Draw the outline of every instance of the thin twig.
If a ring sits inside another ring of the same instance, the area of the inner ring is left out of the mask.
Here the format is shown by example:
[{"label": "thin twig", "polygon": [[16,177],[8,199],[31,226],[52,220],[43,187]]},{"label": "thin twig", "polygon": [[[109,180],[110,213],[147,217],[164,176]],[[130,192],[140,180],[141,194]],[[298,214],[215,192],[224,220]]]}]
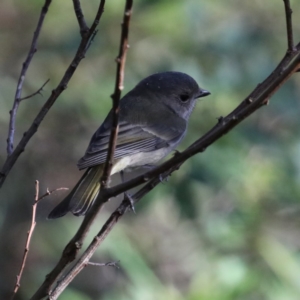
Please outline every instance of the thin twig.
[{"label": "thin twig", "polygon": [[88,33],[89,29],[86,22],[81,8],[80,1],[78,0],[73,0],[73,4],[75,13],[77,18],[80,29],[80,33],[82,37],[86,34]]},{"label": "thin twig", "polygon": [[20,101],[31,98],[38,94],[42,95],[41,92],[45,86],[50,80],[49,78],[37,91],[25,97],[20,98]]},{"label": "thin twig", "polygon": [[21,96],[23,85],[25,79],[26,73],[33,57],[33,56],[37,50],[37,41],[46,15],[49,7],[51,3],[51,0],[46,0],[44,5],[41,11],[36,29],[34,33],[31,45],[26,59],[23,65],[19,78],[15,95],[12,109],[10,112],[10,117],[8,134],[7,143],[7,155],[9,156],[13,153],[13,148],[15,128],[15,124],[17,111],[21,100]]},{"label": "thin twig", "polygon": [[41,200],[50,195],[54,192],[69,189],[67,188],[63,188],[63,187],[55,189],[50,191],[47,189],[46,193],[41,196],[39,196],[39,182],[37,179],[35,182],[35,192],[34,203],[32,207],[32,215],[31,224],[28,232],[27,233],[27,237],[22,261],[19,273],[16,278],[16,282],[14,290],[10,299],[13,300],[20,287],[20,284],[22,276],[26,263],[27,257],[29,253],[29,249],[31,240],[36,224],[36,215],[37,205]]},{"label": "thin twig", "polygon": [[95,30],[92,36],[91,37],[89,42],[86,47],[86,52],[88,50],[94,40],[94,39],[96,36],[98,32],[98,30]]},{"label": "thin twig", "polygon": [[16,148],[6,160],[0,172],[0,187],[1,187],[10,171],[23,151],[24,151],[27,144],[36,132],[39,126],[50,109],[62,92],[66,89],[69,82],[82,59],[84,58],[87,50],[87,46],[90,40],[93,35],[102,15],[105,2],[105,0],[101,0],[96,15],[95,19],[89,31],[81,40],[80,44],[74,57],[71,63],[67,69],[63,77],[58,85],[52,92],[50,96],[43,106],[39,112],[31,125],[28,130],[24,133],[22,138]]},{"label": "thin twig", "polygon": [[14,298],[20,286],[20,283],[21,279],[26,263],[27,257],[29,252],[29,248],[32,236],[36,225],[36,220],[35,222],[37,204],[39,199],[39,182],[37,179],[35,182],[35,198],[34,203],[32,209],[32,214],[31,225],[29,230],[27,233],[27,237],[22,261],[19,273],[17,276],[17,278],[15,286],[13,293],[11,297],[11,300]]},{"label": "thin twig", "polygon": [[295,50],[294,47],[293,31],[292,20],[292,12],[293,12],[290,5],[290,1],[288,0],[283,0],[285,8],[286,24],[287,33],[287,37],[288,51],[292,52]]},{"label": "thin twig", "polygon": [[114,262],[101,263],[89,262],[85,265],[88,266],[88,265],[91,266],[95,266],[99,267],[108,266],[114,267],[118,269],[119,269],[118,263],[121,261],[112,261]]},{"label": "thin twig", "polygon": [[120,42],[120,45],[118,57],[116,59],[117,67],[115,85],[114,93],[111,96],[113,103],[112,112],[113,110],[113,115],[112,128],[110,136],[108,151],[103,173],[101,180],[101,189],[106,188],[112,168],[113,164],[113,160],[116,143],[118,132],[119,106],[120,96],[123,89],[124,78],[124,74],[126,58],[127,51],[129,47],[128,42],[129,27],[132,10],[133,0],[127,0],[125,4]]},{"label": "thin twig", "polygon": [[41,195],[37,201],[38,202],[45,198],[46,197],[57,191],[64,190],[69,190],[69,188],[63,187],[59,188],[55,188],[57,189],[49,190],[47,187],[46,194],[45,192],[42,196]]}]

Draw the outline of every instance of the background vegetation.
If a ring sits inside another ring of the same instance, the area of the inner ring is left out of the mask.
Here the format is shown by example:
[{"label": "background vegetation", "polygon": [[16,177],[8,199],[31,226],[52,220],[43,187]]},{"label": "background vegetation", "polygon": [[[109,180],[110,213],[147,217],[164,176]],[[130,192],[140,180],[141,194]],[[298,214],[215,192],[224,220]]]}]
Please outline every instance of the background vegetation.
[{"label": "background vegetation", "polygon": [[[105,267],[87,267],[61,296],[62,300],[112,299],[237,300],[298,300],[300,292],[300,117],[300,75],[295,75],[273,98],[268,106],[259,111],[200,155],[193,157],[165,183],[159,186],[136,206],[137,215],[130,213],[122,219],[98,251],[93,261],[102,262],[120,260],[120,269]],[[213,94],[199,102],[192,116],[187,137],[178,149],[182,149],[214,125],[217,117],[227,114],[260,82],[271,72],[286,50],[285,18],[282,1],[198,0],[136,0],[130,30],[130,46],[127,59],[124,93],[128,91],[141,79],[154,72],[174,70],[188,73]],[[120,24],[124,5],[122,1],[112,0],[107,2],[97,35],[87,55],[72,79],[67,89],[56,103],[16,164],[0,192],[0,299],[6,299],[13,287],[24,249],[34,195],[34,180],[39,179],[42,191],[63,186],[72,187],[81,174],[76,167],[76,162],[83,154],[91,136],[101,123],[111,106],[110,95],[114,88],[115,68],[114,60],[118,51]],[[71,1],[54,1],[46,18],[36,53],[25,82],[23,96],[33,93],[50,77],[43,94],[22,102],[18,113],[16,141],[21,137],[53,88],[58,82],[74,54],[80,38],[78,26]],[[41,1],[3,0],[0,5],[0,166],[6,157],[6,143],[9,115],[20,70],[29,46],[41,6]],[[55,221],[46,221],[47,213],[63,198],[65,191],[50,196],[39,204],[36,228],[18,299],[28,299],[38,287],[57,261],[65,244],[71,237],[80,223],[79,219],[70,215]],[[99,221],[90,233],[91,238],[120,200],[113,198],[99,217]],[[300,39],[300,2],[292,2],[296,40]],[[82,5],[87,20],[91,20],[99,1],[85,1]]]}]

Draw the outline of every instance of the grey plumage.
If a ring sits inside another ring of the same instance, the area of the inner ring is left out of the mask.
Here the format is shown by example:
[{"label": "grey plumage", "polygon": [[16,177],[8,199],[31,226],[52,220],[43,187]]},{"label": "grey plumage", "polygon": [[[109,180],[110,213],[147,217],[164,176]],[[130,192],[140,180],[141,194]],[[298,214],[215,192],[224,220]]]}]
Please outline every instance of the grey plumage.
[{"label": "grey plumage", "polygon": [[[152,75],[146,78],[120,100],[119,123],[119,130],[115,152],[112,174],[127,168],[132,168],[150,164],[155,164],[173,150],[183,138],[186,132],[188,119],[194,107],[197,98],[206,96],[210,93],[200,88],[194,79],[186,74],[178,72],[165,72]],[[99,191],[103,165],[106,159],[113,115],[111,110],[103,123],[93,135],[85,154],[78,162],[78,169],[88,168],[78,183],[66,198],[50,213],[49,218],[59,217],[70,211],[77,215],[84,215],[92,204]]]}]

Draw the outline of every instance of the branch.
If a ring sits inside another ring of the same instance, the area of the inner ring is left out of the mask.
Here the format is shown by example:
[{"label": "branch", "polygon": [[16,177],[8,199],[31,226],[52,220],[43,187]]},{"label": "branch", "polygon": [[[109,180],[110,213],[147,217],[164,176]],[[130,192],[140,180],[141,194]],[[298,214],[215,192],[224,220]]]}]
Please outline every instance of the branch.
[{"label": "branch", "polygon": [[[124,199],[117,209],[114,211],[90,244],[86,250],[74,265],[63,278],[52,292],[48,300],[55,300],[59,296],[68,285],[80,272],[86,265],[95,265],[89,261],[92,256],[105,239],[112,229],[117,223],[120,218],[129,210],[131,210],[132,200],[136,203],[144,196],[158,185],[165,178],[169,176],[169,172],[166,172],[155,178],[150,181],[129,199],[127,194]],[[175,166],[169,170],[173,172],[178,168]],[[110,265],[109,264],[94,264],[101,266],[106,265]]]},{"label": "branch", "polygon": [[41,196],[38,198],[37,202],[41,201],[43,199],[48,196],[57,191],[64,190],[69,190],[69,188],[63,187],[59,188],[55,188],[57,189],[49,190],[48,187],[46,193],[45,193]]},{"label": "branch", "polygon": [[110,198],[118,195],[150,180],[155,177],[157,177],[164,172],[177,165],[179,167],[182,163],[195,154],[205,151],[206,148],[233,128],[251,114],[261,107],[267,104],[270,98],[296,71],[300,66],[300,42],[293,53],[287,53],[280,64],[278,66],[264,82],[258,85],[256,89],[232,112],[227,117],[220,117],[217,125],[216,125],[202,137],[181,153],[176,155],[172,158],[156,168],[126,182],[107,189],[101,193],[100,193],[98,197]]},{"label": "branch", "polygon": [[[92,256],[118,221],[127,211],[131,209],[131,202],[126,195],[124,199],[117,209],[114,211],[107,221],[82,255],[75,264],[62,279],[51,293],[48,299],[54,300],[58,298],[58,297],[68,285],[80,272],[86,265],[91,264],[89,261]],[[161,182],[160,178],[155,178],[147,184],[131,197],[134,201],[136,203],[147,193],[151,190],[158,184]]]},{"label": "branch", "polygon": [[88,33],[89,29],[87,25],[81,8],[80,1],[78,0],[73,0],[73,4],[75,12],[78,22],[80,29],[80,33],[82,38],[85,34],[87,34]]},{"label": "branch", "polygon": [[12,153],[13,149],[14,136],[15,130],[15,123],[17,111],[21,100],[21,96],[23,85],[25,79],[26,73],[33,57],[33,56],[37,50],[36,45],[37,47],[37,42],[43,23],[49,7],[51,3],[51,0],[46,0],[44,5],[41,11],[37,26],[33,36],[33,38],[27,57],[23,65],[19,78],[15,95],[13,106],[10,112],[10,117],[8,134],[7,143],[7,154],[9,157]]},{"label": "branch", "polygon": [[17,276],[15,287],[12,295],[10,299],[13,300],[20,286],[20,283],[21,279],[25,266],[27,258],[29,252],[29,248],[31,240],[32,235],[36,225],[36,220],[35,222],[37,204],[39,196],[39,181],[35,180],[35,198],[32,210],[32,216],[31,225],[29,230],[27,234],[27,238],[25,248],[21,265],[19,273]]},{"label": "branch", "polygon": [[101,189],[106,188],[109,179],[113,164],[113,160],[116,143],[118,132],[119,107],[119,103],[123,87],[124,77],[124,73],[126,58],[127,51],[129,47],[128,42],[129,26],[132,10],[133,0],[127,0],[125,4],[124,16],[123,17],[121,36],[120,44],[119,53],[118,57],[116,58],[117,68],[114,93],[111,96],[113,101],[113,105],[112,109],[113,111],[113,115],[112,128],[110,136],[108,151],[103,173],[101,180]]},{"label": "branch", "polygon": [[38,94],[41,94],[41,92],[46,84],[51,80],[49,78],[37,91],[25,97],[19,99],[19,101],[22,101],[33,97]]},{"label": "branch", "polygon": [[[192,156],[203,151],[210,145],[240,123],[244,119],[261,107],[268,104],[269,99],[289,78],[300,67],[300,43],[293,53],[287,52],[275,70],[266,78],[264,82],[258,85],[253,91],[234,111],[224,118],[220,117],[218,123],[211,130],[180,154],[175,155],[174,157],[155,169],[126,182],[111,188],[102,189],[95,203],[86,217],[83,221],[78,231],[66,247],[60,260],[55,268],[48,276],[46,280],[50,277],[53,279],[53,275],[58,270],[62,271],[69,262],[74,259],[78,251],[81,247],[82,241],[101,204],[108,199],[143,183],[148,182],[140,191],[140,195],[134,195],[134,199],[138,199],[147,193],[163,179],[180,167],[182,163]],[[108,220],[87,251],[84,255],[74,267],[73,274],[80,271],[81,262],[86,262],[92,254],[94,250],[108,234],[118,220],[127,210],[131,205],[123,202],[121,206]],[[51,285],[54,281],[48,283],[48,292]]]},{"label": "branch", "polygon": [[[270,76],[274,80],[271,85],[269,77],[250,94],[234,111],[224,118],[219,118],[219,122],[206,134],[195,142],[183,152],[174,156],[174,157],[152,171],[122,184],[102,191],[99,196],[103,200],[119,194],[141,183],[148,181],[148,183],[136,193],[132,197],[136,203],[163,180],[180,167],[187,159],[196,154],[205,150],[210,145],[240,123],[240,122],[260,108],[268,103],[269,99],[281,86],[300,66],[300,43],[297,47],[297,55],[286,54],[283,60],[286,62],[286,65],[279,64],[280,68],[278,66]],[[101,244],[118,221],[131,207],[130,200],[126,197],[117,209],[113,213],[93,240],[87,249],[68,273],[63,278],[51,294],[51,299],[56,299],[66,287],[87,264],[94,253]]]},{"label": "branch", "polygon": [[292,12],[293,12],[290,5],[290,1],[288,0],[283,0],[285,8],[286,22],[287,35],[287,39],[288,51],[292,52],[295,50],[294,47],[293,33],[292,18]]},{"label": "branch", "polygon": [[58,85],[52,92],[50,96],[37,115],[32,124],[29,128],[24,134],[21,140],[14,151],[12,153],[6,160],[0,172],[0,187],[1,187],[10,171],[23,151],[24,151],[27,144],[36,132],[39,126],[50,109],[62,92],[66,89],[68,84],[80,62],[85,56],[90,39],[92,37],[102,15],[105,2],[105,0],[101,0],[93,23],[90,29],[86,35],[82,37],[81,41],[74,58],[69,66],[66,71],[63,77]]},{"label": "branch", "polygon": [[[297,55],[294,57],[290,56],[289,63],[284,71],[278,68],[270,75],[274,80],[273,84],[267,85],[265,83],[270,81],[269,77],[245,99],[234,111],[224,118],[219,118],[219,122],[210,131],[180,154],[176,154],[173,158],[152,171],[112,188],[104,190],[98,197],[107,198],[117,195],[144,182],[149,181],[145,186],[132,196],[135,203],[176,170],[189,158],[194,155],[205,150],[210,145],[240,123],[245,118],[260,108],[268,103],[269,99],[281,86],[300,66],[300,43],[297,47]],[[112,214],[80,258],[72,268],[59,283],[51,295],[51,299],[56,299],[66,287],[87,264],[94,253],[101,244],[118,221],[131,207],[131,202],[126,196],[122,203]],[[263,90],[260,94],[256,96],[257,90]]]},{"label": "branch", "polygon": [[111,261],[113,262],[101,263],[88,262],[86,265],[101,267],[106,266],[115,267],[113,268],[119,269],[118,263],[120,262],[118,261]]},{"label": "branch", "polygon": [[[114,116],[113,121],[113,126],[110,138],[108,153],[103,177],[100,179],[103,187],[107,186],[107,183],[112,166],[113,155],[116,143],[116,140],[118,132],[118,121],[119,101],[121,96],[121,92],[123,88],[124,70],[126,58],[126,54],[128,47],[128,39],[129,25],[133,0],[126,0],[124,16],[122,26],[121,37],[119,54],[117,60],[117,73],[114,94],[112,95]],[[82,224],[75,235],[65,248],[63,252],[62,256],[56,266],[47,277],[43,284],[39,290],[38,294],[34,295],[32,299],[38,299],[41,295],[45,296],[49,292],[52,285],[58,278],[61,273],[70,262],[74,260],[80,247],[81,249],[82,242],[90,226],[95,218],[103,203],[102,201],[97,201],[84,219]]]},{"label": "branch", "polygon": [[32,209],[32,214],[31,225],[29,230],[27,233],[27,237],[22,261],[19,273],[17,276],[16,282],[14,290],[10,299],[13,300],[19,289],[22,276],[26,263],[27,257],[29,253],[29,248],[31,240],[36,224],[36,211],[38,202],[51,194],[56,191],[67,189],[68,188],[60,188],[49,191],[47,188],[47,192],[43,195],[39,197],[39,182],[37,179],[35,182],[35,198],[34,203]]},{"label": "branch", "polygon": [[[114,113],[113,120],[113,128],[110,137],[108,153],[106,163],[101,181],[101,188],[106,187],[112,167],[113,156],[116,144],[116,140],[118,131],[118,123],[119,101],[121,96],[121,92],[123,88],[124,72],[126,58],[126,54],[128,47],[128,39],[129,27],[133,1],[131,0],[127,0],[125,6],[121,35],[119,53],[116,60],[117,64],[117,71],[114,92],[112,96],[113,102],[113,107],[112,109]],[[51,287],[68,264],[74,260],[80,248],[88,230],[100,209],[105,201],[101,201],[98,197],[82,223],[76,234],[66,246],[63,252],[62,256],[57,264],[50,274],[48,274],[44,282],[38,291],[32,298],[32,300],[36,299],[40,299],[41,296],[45,296],[49,292]]]},{"label": "branch", "polygon": [[[139,199],[139,195],[144,196],[148,192],[164,178],[180,167],[182,163],[195,154],[204,151],[210,145],[240,123],[244,119],[261,107],[268,104],[269,99],[289,78],[300,67],[300,45],[297,45],[294,52],[287,51],[287,53],[274,71],[265,81],[257,86],[254,90],[234,111],[224,118],[220,117],[218,123],[205,135],[180,154],[175,155],[174,157],[155,169],[129,181],[107,189],[102,189],[92,209],[94,212],[87,215],[79,229],[71,241],[66,247],[59,262],[52,272],[47,277],[40,289],[32,299],[40,299],[37,295],[45,297],[51,286],[68,263],[74,259],[78,251],[81,247],[82,241],[93,219],[89,217],[94,214],[99,207],[95,209],[96,203],[100,203],[100,205],[108,199],[140,184],[148,182],[140,191],[140,195],[134,194],[134,199]],[[101,243],[122,215],[127,211],[130,206],[128,200],[124,200],[118,210],[114,212],[93,241],[87,250],[72,269],[72,276],[77,274],[81,270],[82,261],[86,264],[94,251]],[[60,284],[60,288],[53,291],[51,298],[56,295],[62,287]],[[66,277],[62,280],[68,281],[70,277]]]}]

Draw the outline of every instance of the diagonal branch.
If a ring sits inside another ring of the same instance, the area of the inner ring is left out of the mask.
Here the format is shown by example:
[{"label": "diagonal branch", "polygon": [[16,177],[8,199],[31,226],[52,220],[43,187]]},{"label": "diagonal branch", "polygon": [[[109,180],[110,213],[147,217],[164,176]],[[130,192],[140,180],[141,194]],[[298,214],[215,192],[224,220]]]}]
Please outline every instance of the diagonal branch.
[{"label": "diagonal branch", "polygon": [[[173,172],[177,170],[187,159],[196,154],[205,150],[210,145],[240,123],[240,122],[260,108],[268,103],[269,99],[290,77],[300,66],[300,45],[297,45],[297,55],[285,65],[285,70],[277,68],[270,76],[275,73],[275,79],[273,76],[273,84],[266,85],[270,79],[268,78],[262,83],[263,91],[253,99],[252,96],[256,94],[257,88],[252,92],[234,111],[224,118],[220,118],[218,123],[206,134],[181,153],[176,155],[171,159],[154,170],[147,173],[139,177],[143,182],[148,181],[148,183],[132,196],[136,204],[139,200]],[[118,208],[112,214],[77,262],[63,278],[51,294],[51,299],[56,299],[66,287],[87,264],[94,253],[101,244],[118,221],[130,208],[131,205],[129,200],[125,198]],[[128,190],[131,183],[135,183],[134,187],[138,184],[134,179],[125,183],[103,191],[99,196],[103,199],[119,194],[121,190]]]},{"label": "diagonal branch", "polygon": [[[117,209],[114,211],[98,233],[94,238],[88,247],[79,259],[58,284],[52,292],[50,298],[52,300],[56,299],[63,291],[68,285],[82,270],[86,265],[91,264],[89,261],[92,256],[113,228],[117,223],[120,218],[130,209],[132,204],[127,195]],[[134,201],[136,204],[141,198],[155,187],[161,182],[161,178],[164,178],[168,176],[167,174],[161,174],[163,175],[153,179],[149,182],[131,197]],[[106,263],[102,265],[107,265]]]},{"label": "diagonal branch", "polygon": [[21,140],[15,149],[11,154],[6,160],[0,172],[0,187],[1,187],[10,171],[23,151],[24,151],[27,144],[36,132],[39,126],[50,109],[62,92],[66,89],[69,82],[78,66],[81,61],[85,56],[90,39],[93,35],[102,15],[105,2],[105,0],[101,0],[93,23],[90,29],[86,35],[82,38],[80,44],[74,57],[57,87],[53,90],[50,96],[37,115],[32,124],[29,128],[24,134]]},{"label": "diagonal branch", "polygon": [[23,65],[18,82],[12,109],[10,112],[10,117],[8,134],[7,143],[7,155],[9,156],[12,154],[13,150],[14,137],[16,116],[19,105],[21,101],[21,96],[23,85],[28,68],[34,55],[37,50],[37,41],[46,15],[49,7],[51,3],[51,0],[46,0],[44,5],[42,8],[36,29],[34,33],[31,45],[26,59]]},{"label": "diagonal branch", "polygon": [[300,66],[300,43],[293,55],[287,53],[283,60],[286,62],[275,69],[267,79],[262,83],[232,112],[228,116],[219,118],[219,122],[208,132],[182,153],[178,154],[158,167],[128,181],[107,189],[103,191],[103,195],[100,194],[99,197],[105,197],[110,198],[118,195],[128,190],[146,182],[159,175],[175,165],[181,164],[189,158],[194,155],[205,150],[210,145],[233,128],[248,116],[262,106],[268,104],[269,99],[296,71]]}]

